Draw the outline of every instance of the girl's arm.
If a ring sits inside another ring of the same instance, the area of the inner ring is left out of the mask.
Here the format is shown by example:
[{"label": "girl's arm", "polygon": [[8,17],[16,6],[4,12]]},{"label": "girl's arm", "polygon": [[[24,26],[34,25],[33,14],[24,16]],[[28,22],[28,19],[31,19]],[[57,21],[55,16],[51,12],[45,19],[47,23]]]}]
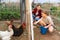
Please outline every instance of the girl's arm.
[{"label": "girl's arm", "polygon": [[42,20],[42,18],[37,21],[33,23],[36,24]]},{"label": "girl's arm", "polygon": [[54,25],[52,18],[51,20],[51,17],[48,17],[49,23],[50,24],[45,27],[49,27]]}]

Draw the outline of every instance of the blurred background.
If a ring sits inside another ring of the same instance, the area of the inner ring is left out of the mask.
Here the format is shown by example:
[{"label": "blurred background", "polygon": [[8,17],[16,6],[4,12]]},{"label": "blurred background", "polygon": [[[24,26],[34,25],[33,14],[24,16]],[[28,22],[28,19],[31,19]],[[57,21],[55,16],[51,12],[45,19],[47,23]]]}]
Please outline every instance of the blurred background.
[{"label": "blurred background", "polygon": [[[34,7],[36,7],[37,4],[40,4],[42,9],[48,11],[50,14],[53,20],[56,27],[57,31],[55,31],[55,33],[53,33],[53,35],[51,37],[50,34],[48,34],[44,36],[40,34],[40,32],[38,30],[39,30],[38,28],[34,28],[34,32],[36,33],[34,34],[35,36],[34,37],[35,37],[35,40],[38,39],[39,40],[41,39],[41,40],[60,40],[59,36],[60,37],[59,35],[60,35],[59,31],[60,32],[60,0],[34,0],[32,1],[32,9],[34,9]],[[55,38],[55,37],[58,37],[58,38]],[[38,32],[37,31],[38,31]],[[39,33],[39,34],[38,33]],[[38,35],[37,34],[38,34]],[[52,37],[53,36],[53,37]]]},{"label": "blurred background", "polygon": [[[15,27],[19,28],[17,27],[21,25],[21,18],[23,21],[22,17],[23,19],[24,14],[21,15],[22,10],[24,7],[23,8],[24,5],[22,3],[26,2],[23,0],[25,2],[22,2],[22,0],[0,0],[0,31],[3,30],[3,31],[7,30],[8,27],[7,26],[5,22],[6,21],[8,21],[12,19],[13,18],[14,19],[14,23],[12,23],[16,26]],[[27,40],[28,38],[27,39],[28,35],[26,34],[26,32],[27,34],[26,29],[23,30],[25,30],[23,34],[21,36],[17,37],[12,37],[12,39],[10,40]],[[20,10],[20,2],[22,6],[21,5],[22,8]],[[24,11],[24,10],[23,9],[23,11]],[[24,19],[25,19],[25,18],[24,17]],[[1,39],[0,38],[0,40],[1,40]]]},{"label": "blurred background", "polygon": [[12,17],[16,20],[20,19],[20,0],[0,0],[0,20],[10,20]]}]

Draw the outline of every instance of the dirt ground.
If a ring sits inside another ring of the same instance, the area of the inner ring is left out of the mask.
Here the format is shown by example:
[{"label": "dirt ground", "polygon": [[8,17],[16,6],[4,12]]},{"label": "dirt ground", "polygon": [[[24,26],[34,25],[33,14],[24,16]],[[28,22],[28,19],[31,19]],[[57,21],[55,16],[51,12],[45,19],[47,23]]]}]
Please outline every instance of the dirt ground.
[{"label": "dirt ground", "polygon": [[13,35],[11,40],[28,40],[27,37],[28,36],[23,34],[19,37],[13,37]]},{"label": "dirt ground", "polygon": [[34,39],[37,40],[60,40],[60,22],[58,20],[54,19],[53,20],[53,21],[55,25],[57,30],[56,30],[52,33],[47,32],[47,34],[46,35],[42,35],[40,32],[39,27],[37,28],[36,26],[34,29]]},{"label": "dirt ground", "polygon": [[49,33],[49,31],[46,35],[42,35],[39,30],[39,28],[34,28],[34,34],[35,32],[34,37],[34,39],[37,40],[60,40],[60,33],[59,35],[58,31],[54,31],[53,33]]},{"label": "dirt ground", "polygon": [[[34,39],[37,40],[60,40],[60,34],[58,32],[60,31],[55,31],[51,34],[52,33],[47,33],[46,35],[42,35],[39,30],[39,28],[34,28]],[[12,35],[11,40],[28,40],[27,36],[28,38],[28,35],[26,33],[25,31],[21,36],[17,37],[13,37]],[[4,21],[0,21],[0,32],[2,30],[6,30],[7,29],[6,25]],[[15,26],[20,25],[20,22],[15,22],[14,24]],[[1,39],[0,38],[0,40],[1,40]]]}]

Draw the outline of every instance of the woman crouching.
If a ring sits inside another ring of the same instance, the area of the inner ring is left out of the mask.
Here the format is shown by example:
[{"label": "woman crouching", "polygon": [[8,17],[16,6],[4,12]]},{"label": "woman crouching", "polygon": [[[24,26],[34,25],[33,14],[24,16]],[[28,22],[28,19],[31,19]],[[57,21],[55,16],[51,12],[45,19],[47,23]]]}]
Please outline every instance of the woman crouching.
[{"label": "woman crouching", "polygon": [[42,18],[35,22],[34,24],[40,23],[39,24],[41,25],[40,28],[42,34],[46,34],[48,30],[51,34],[53,32],[54,28],[53,29],[54,24],[50,16],[49,17],[49,13],[47,11],[43,11],[41,15],[42,15]]}]

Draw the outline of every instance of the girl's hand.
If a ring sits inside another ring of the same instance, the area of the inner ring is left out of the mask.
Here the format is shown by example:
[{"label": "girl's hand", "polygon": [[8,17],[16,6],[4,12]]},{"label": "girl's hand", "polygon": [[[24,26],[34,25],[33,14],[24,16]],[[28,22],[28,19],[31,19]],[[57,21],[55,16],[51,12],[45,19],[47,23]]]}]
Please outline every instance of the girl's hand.
[{"label": "girl's hand", "polygon": [[46,28],[48,28],[48,26],[43,27]]},{"label": "girl's hand", "polygon": [[32,23],[35,25],[36,25],[36,22]]}]

